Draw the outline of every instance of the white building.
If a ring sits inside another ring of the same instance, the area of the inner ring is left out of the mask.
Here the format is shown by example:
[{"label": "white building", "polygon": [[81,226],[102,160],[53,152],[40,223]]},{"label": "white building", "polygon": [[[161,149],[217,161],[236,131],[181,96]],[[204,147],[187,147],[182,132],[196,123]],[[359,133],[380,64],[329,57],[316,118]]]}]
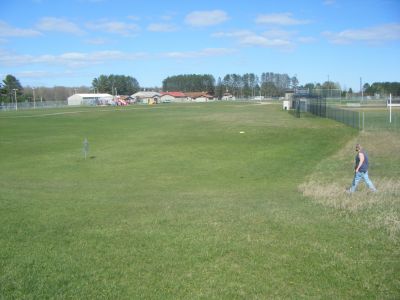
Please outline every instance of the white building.
[{"label": "white building", "polygon": [[149,91],[140,91],[130,96],[134,99],[135,99],[136,103],[146,104],[150,104],[159,103],[159,101],[161,94],[157,92]]},{"label": "white building", "polygon": [[161,103],[178,102],[185,102],[187,101],[187,97],[185,93],[181,92],[162,92],[160,97]]},{"label": "white building", "polygon": [[109,94],[95,94],[91,93],[93,94],[75,94],[69,97],[68,98],[68,105],[91,105],[110,104],[113,100],[113,96]]},{"label": "white building", "polygon": [[232,94],[228,93],[224,93],[221,100],[236,100],[236,99]]},{"label": "white building", "polygon": [[184,93],[186,94],[188,101],[199,102],[206,102],[211,101],[213,100],[213,96],[210,95],[206,92],[188,92]]}]

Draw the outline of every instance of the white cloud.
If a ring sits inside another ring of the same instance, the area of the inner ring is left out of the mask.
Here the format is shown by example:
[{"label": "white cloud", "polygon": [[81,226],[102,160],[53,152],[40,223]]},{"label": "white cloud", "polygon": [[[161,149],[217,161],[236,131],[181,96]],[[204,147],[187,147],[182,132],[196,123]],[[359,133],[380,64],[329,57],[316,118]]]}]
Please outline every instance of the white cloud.
[{"label": "white cloud", "polygon": [[310,21],[308,20],[304,20],[296,19],[292,17],[292,13],[278,13],[276,14],[267,14],[259,15],[256,19],[256,23],[262,24],[279,25],[283,26],[296,25],[300,25],[310,23]]},{"label": "white cloud", "polygon": [[28,78],[37,78],[50,77],[54,76],[54,74],[53,72],[45,71],[36,71],[29,70],[25,71],[21,71],[17,73],[17,77]]},{"label": "white cloud", "polygon": [[24,29],[12,27],[6,23],[2,21],[0,21],[0,36],[3,37],[31,37],[38,36],[42,35],[42,33],[36,30],[30,29]]},{"label": "white cloud", "polygon": [[334,5],[336,2],[336,0],[324,0],[323,3],[325,5],[329,6],[330,5]]},{"label": "white cloud", "polygon": [[29,64],[33,58],[33,56],[29,55],[17,55],[0,49],[0,66],[9,66],[20,65]]},{"label": "white cloud", "polygon": [[221,10],[214,10],[210,11],[196,11],[192,12],[185,17],[185,23],[186,23],[192,26],[198,27],[202,27],[216,25],[224,22],[228,20],[229,18],[226,12],[225,12]]},{"label": "white cloud", "polygon": [[350,29],[335,33],[336,32],[325,32],[321,33],[332,43],[339,44],[347,44],[355,42],[364,42],[376,44],[382,43],[388,41],[400,40],[400,23],[392,23],[373,27],[361,29]]},{"label": "white cloud", "polygon": [[127,17],[129,19],[135,21],[139,21],[141,19],[140,16],[132,15],[131,15]]},{"label": "white cloud", "polygon": [[128,61],[147,58],[147,54],[141,52],[133,53],[109,50],[111,51],[101,51],[89,53],[83,52],[69,52],[58,55],[54,55],[46,54],[37,56],[29,55],[23,55],[8,53],[4,51],[0,51],[0,65],[9,66],[19,66],[35,64],[60,65],[71,67],[79,67],[96,64],[106,63],[110,61]]},{"label": "white cloud", "polygon": [[230,54],[235,52],[235,50],[234,49],[222,48],[206,48],[198,51],[174,52],[169,52],[162,54],[162,56],[170,58],[180,59],[195,58],[204,57],[221,56]]},{"label": "white cloud", "polygon": [[[289,33],[285,32],[283,35],[281,31],[268,31],[262,34],[258,34],[248,30],[239,30],[241,31],[227,32],[220,32],[213,35],[215,37],[223,37],[234,38],[240,45],[247,46],[255,46],[273,48],[280,48],[286,50],[290,50],[295,46],[289,37],[288,38]],[[281,32],[281,34],[278,33]]]},{"label": "white cloud", "polygon": [[305,36],[303,37],[298,37],[297,40],[299,43],[305,44],[308,44],[313,43],[317,41],[314,37]]},{"label": "white cloud", "polygon": [[177,30],[177,27],[171,24],[165,23],[151,23],[147,28],[148,31],[157,32],[173,32]]},{"label": "white cloud", "polygon": [[42,31],[51,31],[68,33],[78,35],[80,35],[84,34],[84,31],[80,29],[77,25],[67,20],[59,18],[49,17],[44,17],[46,18],[42,18],[36,25],[36,29],[37,28]]},{"label": "white cloud", "polygon": [[108,43],[109,42],[105,39],[101,38],[95,38],[91,39],[87,39],[85,42],[88,44],[95,45],[103,45]]},{"label": "white cloud", "polygon": [[138,25],[132,23],[128,23],[116,21],[108,21],[102,20],[104,21],[99,21],[95,23],[87,23],[87,28],[98,31],[104,31],[109,33],[118,34],[124,36],[135,36],[140,29]]},{"label": "white cloud", "polygon": [[264,36],[271,39],[277,38],[282,39],[290,39],[297,33],[294,31],[290,31],[278,29],[272,29],[267,31],[266,30],[263,34],[263,36]]}]

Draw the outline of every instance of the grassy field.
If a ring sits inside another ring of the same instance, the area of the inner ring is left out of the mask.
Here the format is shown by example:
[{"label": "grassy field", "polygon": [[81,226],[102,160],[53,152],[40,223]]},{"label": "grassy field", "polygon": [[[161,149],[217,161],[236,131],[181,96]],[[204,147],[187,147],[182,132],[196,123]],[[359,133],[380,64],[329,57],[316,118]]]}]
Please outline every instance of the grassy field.
[{"label": "grassy field", "polygon": [[[317,118],[295,118],[276,105],[212,103],[206,104],[135,106],[120,108],[83,108],[0,113],[0,298],[9,299],[248,299],[289,298],[394,299],[400,297],[399,192],[400,139],[398,133],[361,133],[334,121]],[[371,196],[363,188],[353,197],[345,195],[344,190],[351,183],[355,141],[361,141],[370,152],[371,162],[370,176],[381,192]],[[88,157],[84,159],[83,142],[86,137],[90,143]]]}]

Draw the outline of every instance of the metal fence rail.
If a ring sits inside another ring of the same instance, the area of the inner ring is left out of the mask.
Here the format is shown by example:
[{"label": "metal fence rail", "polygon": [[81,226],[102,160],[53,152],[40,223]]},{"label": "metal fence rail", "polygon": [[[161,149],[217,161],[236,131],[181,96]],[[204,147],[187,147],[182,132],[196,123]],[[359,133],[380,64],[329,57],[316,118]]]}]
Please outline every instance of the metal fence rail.
[{"label": "metal fence rail", "polygon": [[31,109],[54,108],[60,107],[64,107],[68,106],[68,101],[36,101],[35,103],[33,102],[18,102],[16,106],[15,103],[6,103],[0,104],[0,111],[6,111],[24,109],[22,110]]},{"label": "metal fence rail", "polygon": [[[307,112],[317,116],[334,120],[360,130],[379,130],[383,129],[388,130],[400,130],[400,109],[389,112],[386,106],[380,105],[370,105],[366,106],[358,104],[356,107],[353,103],[349,108],[344,108],[334,104],[327,104],[326,98],[318,97],[316,98],[307,98],[306,101],[305,109],[300,108],[300,105],[296,105],[295,109],[299,111],[299,117],[301,112]],[[300,100],[296,100],[296,103],[300,103]]]},{"label": "metal fence rail", "polygon": [[332,119],[345,124],[354,128],[361,129],[362,129],[361,115],[360,112],[347,110],[341,108],[329,106],[327,106],[326,109],[326,116],[327,118]]}]

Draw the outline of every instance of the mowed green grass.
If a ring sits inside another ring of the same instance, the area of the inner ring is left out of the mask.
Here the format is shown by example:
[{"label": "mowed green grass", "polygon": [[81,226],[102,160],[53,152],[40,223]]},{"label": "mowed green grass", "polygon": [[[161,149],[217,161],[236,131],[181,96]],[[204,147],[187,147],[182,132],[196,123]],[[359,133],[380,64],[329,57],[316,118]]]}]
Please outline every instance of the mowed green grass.
[{"label": "mowed green grass", "polygon": [[[84,108],[0,113],[0,298],[45,299],[49,298],[90,299],[221,299],[311,298],[332,299],[398,298],[400,294],[399,275],[400,271],[398,243],[383,228],[368,227],[350,214],[341,214],[304,196],[298,188],[321,161],[333,155],[358,135],[357,131],[333,121],[316,118],[295,118],[275,105],[256,105],[225,103],[180,105],[134,106],[123,108]],[[82,150],[85,137],[89,142],[89,155],[85,161]],[[350,170],[354,153],[349,153]]]}]

